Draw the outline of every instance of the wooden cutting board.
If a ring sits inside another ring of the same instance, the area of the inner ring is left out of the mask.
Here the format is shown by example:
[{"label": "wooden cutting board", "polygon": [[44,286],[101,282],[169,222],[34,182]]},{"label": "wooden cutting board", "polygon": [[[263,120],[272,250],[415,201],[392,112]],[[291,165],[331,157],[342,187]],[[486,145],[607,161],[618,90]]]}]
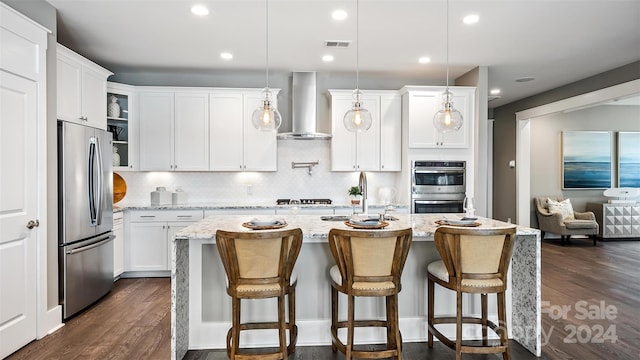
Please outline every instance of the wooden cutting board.
[{"label": "wooden cutting board", "polygon": [[118,174],[114,172],[113,175],[113,202],[114,204],[118,202],[124,198],[126,194],[127,188],[127,186],[125,180]]}]

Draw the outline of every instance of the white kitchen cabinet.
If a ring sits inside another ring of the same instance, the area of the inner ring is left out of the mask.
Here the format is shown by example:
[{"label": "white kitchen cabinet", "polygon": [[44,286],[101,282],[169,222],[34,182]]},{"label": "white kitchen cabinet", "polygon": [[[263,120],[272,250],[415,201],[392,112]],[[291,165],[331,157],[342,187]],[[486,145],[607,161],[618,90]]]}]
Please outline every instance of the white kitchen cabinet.
[{"label": "white kitchen cabinet", "polygon": [[140,134],[139,138],[140,148],[139,152],[140,170],[145,171],[203,171],[208,170],[209,138],[208,134],[209,118],[208,93],[172,91],[176,89],[155,89],[139,92],[139,124]]},{"label": "white kitchen cabinet", "polygon": [[168,276],[171,264],[170,258],[174,233],[182,228],[202,219],[203,215],[203,210],[150,210],[148,211],[131,211],[129,215],[128,232],[125,244],[125,275],[129,277],[150,276]]},{"label": "white kitchen cabinet", "polygon": [[473,134],[473,127],[475,115],[475,87],[461,87],[453,86],[449,88],[453,95],[454,107],[463,115],[463,124],[460,130],[446,133],[444,134],[437,132],[433,124],[433,117],[442,108],[442,97],[445,87],[419,86],[403,87],[402,112],[403,122],[408,125],[408,148],[469,148],[470,139]]},{"label": "white kitchen cabinet", "polygon": [[[209,169],[213,171],[277,171],[277,143],[276,132],[261,131],[254,128],[251,121],[252,112],[260,106],[263,96],[261,91],[245,89],[243,90],[222,90],[211,92],[209,96],[209,137],[210,141],[209,164]],[[278,90],[271,89],[273,98],[277,99]],[[273,103],[277,108],[277,100]]]},{"label": "white kitchen cabinet", "polygon": [[105,96],[107,91],[107,79],[112,73],[61,45],[57,43],[57,118],[59,119],[103,129],[107,128]]},{"label": "white kitchen cabinet", "polygon": [[118,277],[123,273],[124,269],[124,227],[123,212],[118,212],[113,214],[113,233],[115,237],[113,241],[114,255],[114,278]]},{"label": "white kitchen cabinet", "polygon": [[353,99],[351,90],[330,90],[331,97],[332,119],[331,166],[333,171],[401,171],[401,98],[397,91],[363,91],[362,106],[371,113],[373,124],[369,130],[362,132],[349,132],[344,126],[343,122],[344,114],[351,108]]},{"label": "white kitchen cabinet", "polygon": [[[118,161],[114,160],[114,171],[128,171],[137,170],[137,157],[136,153],[137,145],[137,125],[135,119],[135,113],[134,87],[128,85],[109,82],[107,84],[107,130],[113,133],[113,150],[115,159],[117,154]],[[112,105],[114,97],[116,105]]]}]

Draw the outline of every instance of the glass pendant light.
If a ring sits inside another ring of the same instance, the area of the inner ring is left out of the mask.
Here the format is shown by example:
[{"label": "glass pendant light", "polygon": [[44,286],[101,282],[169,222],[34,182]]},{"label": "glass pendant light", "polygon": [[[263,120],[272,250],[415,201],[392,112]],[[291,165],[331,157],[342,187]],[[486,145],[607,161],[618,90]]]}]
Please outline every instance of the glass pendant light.
[{"label": "glass pendant light", "polygon": [[343,120],[344,125],[347,130],[353,132],[360,132],[368,130],[372,124],[372,118],[371,114],[367,109],[363,108],[361,99],[362,93],[359,88],[359,2],[356,0],[356,88],[353,92],[353,99],[352,108],[345,113]]},{"label": "glass pendant light", "polygon": [[442,109],[435,114],[433,119],[433,123],[437,131],[441,133],[445,133],[453,131],[457,131],[463,126],[463,118],[461,113],[454,108],[453,99],[453,95],[449,90],[448,84],[449,78],[449,1],[447,0],[446,5],[446,83],[445,91],[442,96]]},{"label": "glass pendant light", "polygon": [[266,86],[263,90],[263,97],[262,104],[252,113],[252,124],[256,129],[264,131],[276,131],[280,126],[282,121],[281,116],[277,109],[272,104],[271,92],[269,88],[269,23],[269,9],[268,0],[265,0],[266,6],[266,32],[265,30],[266,38]]}]

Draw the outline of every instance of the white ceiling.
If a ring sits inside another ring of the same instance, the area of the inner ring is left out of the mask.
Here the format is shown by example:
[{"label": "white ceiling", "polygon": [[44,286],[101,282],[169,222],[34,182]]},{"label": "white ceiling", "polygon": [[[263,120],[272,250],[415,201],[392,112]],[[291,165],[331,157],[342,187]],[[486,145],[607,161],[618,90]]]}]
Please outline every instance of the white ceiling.
[{"label": "white ceiling", "polygon": [[[493,107],[567,84],[640,59],[640,0],[493,0],[450,0],[450,27],[449,56],[451,80],[480,65],[489,67],[489,88],[501,88],[501,97],[488,103]],[[264,70],[266,62],[265,43],[265,0],[200,0],[212,10],[206,18],[196,18],[188,9],[199,0],[46,0],[58,9],[58,38],[61,43],[115,72],[194,71],[211,72],[231,70]],[[359,0],[359,67],[362,75],[399,76],[416,79],[416,83],[444,84],[446,70],[446,0]],[[356,71],[356,0],[270,0],[269,5],[269,66],[272,71],[298,71],[311,70],[325,72]],[[354,45],[347,49],[329,49],[324,47],[324,40],[352,40]],[[344,8],[350,16],[341,23],[331,19],[331,11]],[[471,13],[479,14],[481,20],[475,25],[464,25],[460,19]],[[219,54],[224,51],[234,53],[231,62],[220,59]],[[323,63],[321,56],[332,53],[336,59],[331,63]],[[423,65],[417,63],[419,56],[430,56],[431,63]],[[534,81],[519,83],[515,79],[534,76]]]}]

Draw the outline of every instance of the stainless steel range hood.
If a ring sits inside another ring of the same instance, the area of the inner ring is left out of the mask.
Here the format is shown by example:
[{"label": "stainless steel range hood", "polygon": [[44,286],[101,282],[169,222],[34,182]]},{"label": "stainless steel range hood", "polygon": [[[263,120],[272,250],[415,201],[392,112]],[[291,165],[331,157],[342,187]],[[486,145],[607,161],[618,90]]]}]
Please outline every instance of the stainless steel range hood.
[{"label": "stainless steel range hood", "polygon": [[331,138],[330,134],[321,133],[317,132],[317,101],[316,78],[316,72],[294,72],[292,84],[292,132],[281,133],[277,135],[278,139],[315,140],[326,140]]}]

